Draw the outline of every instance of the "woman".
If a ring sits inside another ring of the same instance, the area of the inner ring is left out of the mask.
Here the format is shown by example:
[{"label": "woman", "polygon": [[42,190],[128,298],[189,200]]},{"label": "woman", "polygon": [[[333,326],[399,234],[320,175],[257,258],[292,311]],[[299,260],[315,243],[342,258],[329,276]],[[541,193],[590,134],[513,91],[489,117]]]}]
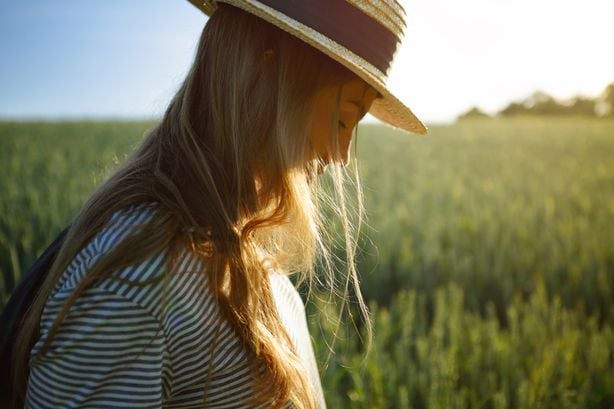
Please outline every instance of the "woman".
[{"label": "woman", "polygon": [[403,11],[394,0],[367,3],[338,0],[301,1],[235,1],[193,2],[210,17],[203,31],[194,64],[159,125],[149,132],[131,157],[94,193],[74,220],[64,242],[31,307],[18,337],[14,359],[17,406],[37,407],[285,407],[312,408],[325,406],[301,300],[287,276],[297,272],[313,278],[316,260],[332,275],[333,269],[322,220],[317,175],[331,164],[335,185],[334,206],[344,231],[346,263],[345,295],[352,280],[364,312],[354,265],[355,235],[349,221],[340,168],[348,162],[348,151],[354,128],[367,111],[394,126],[417,133],[426,132],[419,120],[384,87],[384,79],[403,28]]}]

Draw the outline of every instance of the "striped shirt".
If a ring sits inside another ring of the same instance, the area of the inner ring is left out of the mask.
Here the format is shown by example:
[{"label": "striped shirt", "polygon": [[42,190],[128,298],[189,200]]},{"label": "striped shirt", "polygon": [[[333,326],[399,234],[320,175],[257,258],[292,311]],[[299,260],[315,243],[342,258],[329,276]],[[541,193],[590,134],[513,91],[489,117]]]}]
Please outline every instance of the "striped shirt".
[{"label": "striped shirt", "polygon": [[[81,294],[61,323],[46,353],[42,356],[35,355],[40,349],[55,318],[68,297],[98,259],[155,213],[155,205],[141,205],[116,213],[105,227],[72,261],[64,272],[47,301],[40,322],[40,337],[32,349],[25,408],[33,408],[246,408],[245,400],[251,396],[252,374],[251,357],[228,322],[224,320],[207,284],[207,277],[199,260],[187,251],[177,261],[177,274],[167,275],[167,279],[139,287],[108,278],[102,279]],[[312,382],[320,407],[325,407],[320,380],[301,298],[287,276],[271,271],[269,275],[274,297],[280,316]],[[162,254],[120,271],[115,275],[137,283],[165,275],[165,261]]]}]

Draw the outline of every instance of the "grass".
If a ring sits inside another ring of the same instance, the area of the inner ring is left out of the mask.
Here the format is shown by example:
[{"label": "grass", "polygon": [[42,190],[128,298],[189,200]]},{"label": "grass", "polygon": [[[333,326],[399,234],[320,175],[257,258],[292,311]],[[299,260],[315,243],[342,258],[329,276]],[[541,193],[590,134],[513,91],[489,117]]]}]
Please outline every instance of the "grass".
[{"label": "grass", "polygon": [[[352,329],[343,327],[336,355],[324,366],[333,327],[326,313],[330,305],[312,305],[309,310],[316,350],[323,367],[322,378],[329,407],[400,408],[605,408],[614,405],[614,174],[614,120],[517,118],[508,120],[473,120],[447,126],[435,126],[427,138],[403,135],[386,128],[365,125],[359,132],[357,151],[370,216],[358,262],[365,294],[370,303],[375,326],[373,352],[364,358],[364,349]],[[0,303],[4,303],[21,274],[64,226],[94,188],[132,148],[152,123],[134,122],[20,123],[0,122]]]}]

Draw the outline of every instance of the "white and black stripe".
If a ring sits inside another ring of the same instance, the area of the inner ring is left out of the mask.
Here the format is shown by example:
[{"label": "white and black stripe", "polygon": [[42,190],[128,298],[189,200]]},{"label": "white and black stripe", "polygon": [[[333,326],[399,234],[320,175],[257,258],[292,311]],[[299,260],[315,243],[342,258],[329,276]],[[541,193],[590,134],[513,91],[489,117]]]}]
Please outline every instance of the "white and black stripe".
[{"label": "white and black stripe", "polygon": [[[221,318],[218,306],[208,288],[203,265],[187,251],[178,260],[176,271],[154,284],[141,287],[132,286],[112,279],[104,279],[85,291],[76,301],[61,324],[45,356],[37,355],[55,318],[66,300],[95,262],[140,225],[150,219],[156,210],[155,205],[143,205],[130,208],[113,216],[105,229],[75,257],[59,280],[45,307],[40,324],[41,334],[32,351],[25,408],[243,408],[251,393],[252,377],[250,365],[251,357],[229,324]],[[271,273],[271,283],[279,312],[314,384],[321,406],[325,407],[318,373],[301,299],[286,275]],[[165,272],[164,255],[154,255],[146,261],[117,272],[117,276],[136,282],[161,277]],[[217,339],[212,352],[213,341],[217,331]]]}]

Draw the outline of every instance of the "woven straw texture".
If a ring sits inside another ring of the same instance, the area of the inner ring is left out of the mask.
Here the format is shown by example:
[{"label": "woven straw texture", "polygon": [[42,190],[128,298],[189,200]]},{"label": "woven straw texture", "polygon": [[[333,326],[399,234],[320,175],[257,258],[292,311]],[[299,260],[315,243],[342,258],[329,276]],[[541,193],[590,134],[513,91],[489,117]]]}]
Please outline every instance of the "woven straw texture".
[{"label": "woven straw texture", "polygon": [[[401,130],[418,134],[427,134],[427,128],[413,113],[409,107],[398,99],[386,86],[386,75],[371,64],[353,52],[313,29],[255,0],[216,0],[240,8],[261,18],[304,41],[327,55],[353,72],[379,92],[383,96],[374,101],[368,112],[385,123]],[[405,11],[395,0],[346,0],[376,20],[394,34],[401,41],[405,25],[404,21]],[[216,9],[216,1],[206,0],[188,0],[206,14],[211,15]]]}]

